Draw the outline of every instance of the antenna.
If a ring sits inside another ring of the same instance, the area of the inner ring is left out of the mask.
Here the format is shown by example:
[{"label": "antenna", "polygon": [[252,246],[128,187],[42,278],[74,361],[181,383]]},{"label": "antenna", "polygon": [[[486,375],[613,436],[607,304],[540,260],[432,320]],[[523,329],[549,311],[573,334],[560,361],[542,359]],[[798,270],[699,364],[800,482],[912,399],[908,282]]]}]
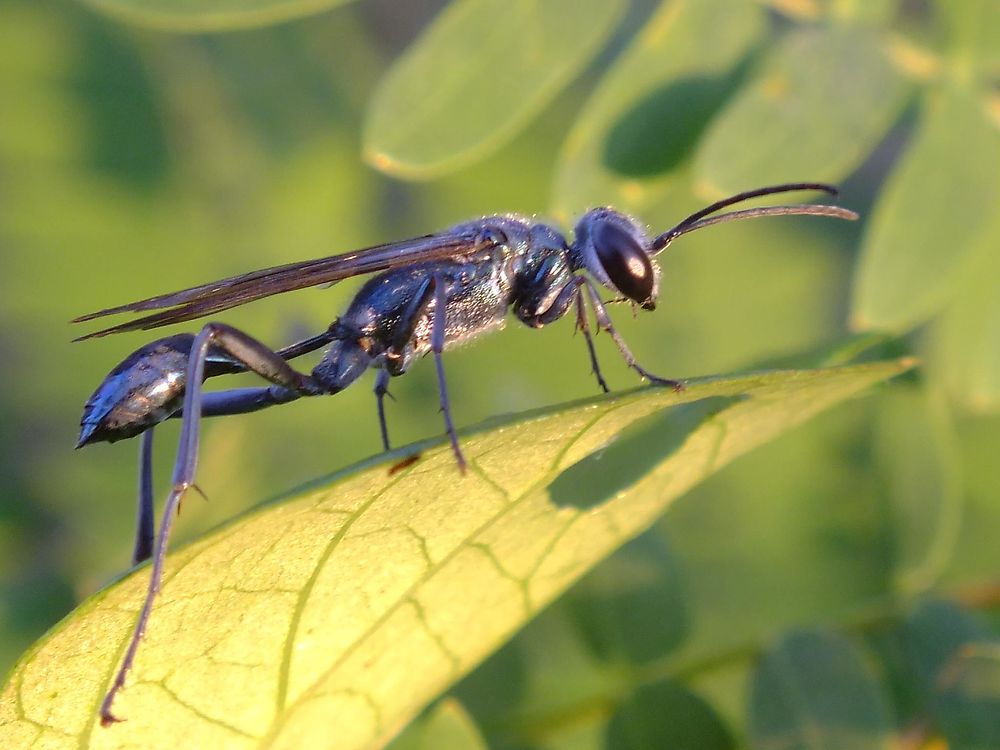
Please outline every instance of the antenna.
[{"label": "antenna", "polygon": [[764,207],[745,209],[708,217],[723,208],[757,197],[779,193],[806,190],[819,190],[836,196],[838,192],[835,187],[821,183],[786,183],[742,192],[714,203],[692,214],[667,231],[654,239],[651,245],[651,254],[655,255],[663,251],[676,237],[689,232],[719,223],[742,219],[782,215],[817,215],[856,221],[860,217],[856,212],[836,206],[807,204]]}]

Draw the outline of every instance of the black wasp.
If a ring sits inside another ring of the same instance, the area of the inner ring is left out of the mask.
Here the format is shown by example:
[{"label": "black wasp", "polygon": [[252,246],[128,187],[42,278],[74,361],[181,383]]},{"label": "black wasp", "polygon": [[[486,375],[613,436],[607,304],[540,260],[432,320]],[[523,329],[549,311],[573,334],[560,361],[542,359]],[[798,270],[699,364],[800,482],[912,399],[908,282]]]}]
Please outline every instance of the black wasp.
[{"label": "black wasp", "polygon": [[[572,242],[552,227],[513,215],[488,216],[433,234],[325,258],[272,267],[84,315],[74,323],[123,312],[160,311],[81,337],[85,339],[117,332],[150,329],[212,315],[264,297],[372,273],[345,312],[322,333],[275,351],[243,332],[219,322],[207,323],[197,335],[179,334],[157,340],[132,353],[107,376],[85,405],[78,446],[142,435],[139,516],[134,563],[154,556],[148,592],[125,657],[100,709],[104,726],[117,720],[110,708],[134,659],[160,583],[171,522],[182,496],[194,485],[201,417],[251,412],[305,397],[338,393],[371,368],[376,369],[375,390],[383,444],[389,446],[383,403],[390,377],[404,374],[419,355],[434,353],[444,425],[460,469],[465,465],[451,416],[441,355],[444,348],[501,327],[509,308],[523,324],[538,328],[558,320],[575,307],[576,324],[588,347],[592,369],[602,390],[608,390],[598,365],[586,313],[589,303],[599,329],[608,332],[628,365],[645,379],[680,390],[682,383],[655,376],[640,366],[615,328],[597,291],[600,284],[622,300],[652,311],[658,298],[660,272],[654,258],[679,236],[721,222],[764,216],[806,214],[853,220],[858,215],[841,207],[811,204],[761,207],[718,213],[722,209],[758,196],[812,189],[836,195],[836,189],[820,183],[788,183],[744,192],[707,206],[651,240],[641,223],[612,208],[592,208],[577,222]],[[151,438],[153,426],[175,415],[183,418],[171,490],[164,508],[160,531],[153,548]],[[206,393],[202,388],[205,378],[244,371],[256,372],[271,385]],[[321,362],[308,374],[295,370],[287,361],[327,346]]]}]

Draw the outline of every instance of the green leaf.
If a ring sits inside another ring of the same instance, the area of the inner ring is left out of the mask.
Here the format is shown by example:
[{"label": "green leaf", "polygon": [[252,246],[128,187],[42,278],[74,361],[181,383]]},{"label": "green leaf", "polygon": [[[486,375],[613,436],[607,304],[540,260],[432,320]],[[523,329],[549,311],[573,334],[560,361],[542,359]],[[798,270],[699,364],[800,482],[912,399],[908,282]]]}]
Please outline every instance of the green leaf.
[{"label": "green leaf", "polygon": [[850,642],[831,633],[804,631],[789,634],[776,646],[768,651],[754,674],[751,690],[749,728],[752,747],[780,750],[784,748],[808,748],[812,750],[887,750],[892,747],[889,709],[877,682],[861,656]]},{"label": "green leaf", "polygon": [[969,281],[959,296],[951,302],[934,325],[929,366],[945,385],[954,400],[973,412],[994,413],[1000,410],[1000,298],[997,281],[1000,276],[1000,237],[1000,221],[995,221],[993,230],[989,234],[985,244],[993,249],[993,257],[989,258],[975,278]]},{"label": "green leaf", "polygon": [[731,86],[730,75],[764,30],[764,13],[752,3],[732,3],[727,0],[670,0],[663,2],[619,60],[609,70],[586,105],[564,144],[555,187],[555,211],[565,219],[599,202],[638,212],[660,198],[670,187],[667,176],[687,158],[709,117],[714,113]]},{"label": "green leaf", "polygon": [[[602,558],[650,525],[675,498],[743,453],[781,434],[827,408],[913,366],[909,359],[825,370],[770,372],[692,381],[684,393],[648,388],[496,422],[462,438],[471,469],[461,477],[447,444],[425,445],[417,463],[392,473],[382,458],[320,481],[289,498],[263,506],[170,556],[162,592],[127,686],[114,707],[128,722],[103,730],[96,722],[97,706],[119,660],[147,584],[148,568],[140,569],[86,602],[32,649],[16,667],[0,701],[0,747],[22,746],[35,739],[51,746],[174,747],[174,728],[182,725],[189,745],[283,748],[328,746],[333,726],[340,750],[377,746]],[[621,481],[604,485],[602,499],[587,485],[573,491],[564,476],[587,477],[596,463]],[[633,454],[644,472],[634,472]]]},{"label": "green leaf", "polygon": [[452,698],[447,698],[436,705],[426,714],[414,722],[388,746],[387,750],[489,750],[473,720],[459,702]]},{"label": "green leaf", "polygon": [[957,2],[950,0],[936,0],[935,8],[944,20],[949,37],[951,62],[960,79],[974,76],[981,69],[996,69],[1000,64],[1000,5],[993,0],[964,0]]},{"label": "green leaf", "polygon": [[801,180],[837,182],[853,171],[880,141],[904,105],[908,85],[887,59],[877,34],[857,27],[832,26],[802,30],[790,34],[755,78],[714,120],[700,145],[695,161],[696,182],[708,195],[728,195],[759,185]]},{"label": "green leaf", "polygon": [[614,708],[614,699],[607,694],[623,682],[618,668],[599,661],[583,641],[575,613],[562,600],[556,603],[524,627],[513,639],[476,669],[455,688],[457,695],[482,724],[489,727],[488,737],[491,747],[572,748],[582,741],[581,733],[594,741],[582,747],[603,747],[604,728]]},{"label": "green leaf", "polygon": [[866,233],[854,283],[853,324],[855,328],[904,331],[924,321],[960,292],[963,284],[982,254],[989,250],[986,241],[1000,195],[1000,129],[989,121],[979,101],[965,92],[944,88],[928,97],[917,133],[882,193]]},{"label": "green leaf", "polygon": [[617,750],[660,750],[667,748],[674,750],[728,750],[736,746],[721,719],[703,700],[685,688],[673,682],[659,682],[639,689],[620,706],[612,718],[607,730],[608,747]]},{"label": "green leaf", "polygon": [[225,31],[265,26],[321,12],[351,0],[82,0],[85,4],[126,22],[168,31],[187,32]]},{"label": "green leaf", "polygon": [[427,179],[455,170],[483,156],[503,144],[545,106],[599,50],[614,29],[625,4],[620,0],[466,0],[451,3],[394,65],[378,87],[371,104],[363,134],[365,159],[386,173],[410,179]]},{"label": "green leaf", "polygon": [[585,577],[569,596],[569,604],[592,650],[604,661],[641,665],[666,655],[684,641],[690,628],[687,598],[683,586],[679,564],[662,535],[648,533],[631,542]]},{"label": "green leaf", "polygon": [[884,27],[890,25],[899,11],[899,0],[828,0],[828,13],[831,18],[838,21],[847,21],[853,23],[867,24],[878,27]]},{"label": "green leaf", "polygon": [[926,602],[908,618],[905,626],[906,648],[913,669],[937,724],[952,750],[983,750],[1000,746],[1000,639],[992,636],[969,615],[953,605],[942,602]]},{"label": "green leaf", "polygon": [[939,392],[911,387],[896,387],[880,395],[876,427],[875,455],[884,475],[887,497],[892,516],[891,528],[894,558],[894,577],[897,585],[906,595],[925,591],[938,581],[951,559],[961,527],[963,497],[957,441],[949,412]]}]

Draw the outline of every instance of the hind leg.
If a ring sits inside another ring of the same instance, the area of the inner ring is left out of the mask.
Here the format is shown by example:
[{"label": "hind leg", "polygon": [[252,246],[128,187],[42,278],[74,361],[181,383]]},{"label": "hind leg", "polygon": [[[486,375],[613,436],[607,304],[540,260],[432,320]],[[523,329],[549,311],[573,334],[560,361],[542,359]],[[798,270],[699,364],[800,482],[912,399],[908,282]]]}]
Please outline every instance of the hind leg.
[{"label": "hind leg", "polygon": [[[183,421],[170,492],[163,509],[163,515],[153,554],[153,565],[145,599],[124,657],[112,684],[101,705],[101,722],[105,727],[118,720],[111,711],[114,698],[123,686],[148,623],[154,601],[161,583],[168,540],[174,516],[183,496],[194,484],[200,435],[200,424],[205,398],[202,392],[206,361],[211,351],[221,351],[247,369],[254,372],[280,388],[274,393],[292,392],[287,398],[316,395],[324,392],[310,376],[297,372],[278,354],[251,337],[227,325],[213,323],[205,326],[195,339],[191,347],[187,371],[183,407]],[[272,388],[243,390],[239,398],[230,398],[226,405],[232,409],[263,403],[259,396]],[[241,398],[249,391],[254,398]]]}]

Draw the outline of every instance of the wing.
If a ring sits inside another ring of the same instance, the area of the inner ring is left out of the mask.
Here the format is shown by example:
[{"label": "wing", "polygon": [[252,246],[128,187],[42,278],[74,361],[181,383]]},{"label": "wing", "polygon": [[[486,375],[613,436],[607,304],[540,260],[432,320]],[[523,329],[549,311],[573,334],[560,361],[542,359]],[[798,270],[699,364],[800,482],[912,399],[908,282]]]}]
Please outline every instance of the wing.
[{"label": "wing", "polygon": [[210,315],[269,296],[419,262],[457,257],[489,249],[498,243],[490,233],[485,235],[475,227],[463,231],[450,231],[372,247],[339,255],[267,268],[162,295],[152,297],[80,316],[71,322],[77,323],[124,312],[161,311],[79,337],[78,341],[120,332],[151,329]]}]

